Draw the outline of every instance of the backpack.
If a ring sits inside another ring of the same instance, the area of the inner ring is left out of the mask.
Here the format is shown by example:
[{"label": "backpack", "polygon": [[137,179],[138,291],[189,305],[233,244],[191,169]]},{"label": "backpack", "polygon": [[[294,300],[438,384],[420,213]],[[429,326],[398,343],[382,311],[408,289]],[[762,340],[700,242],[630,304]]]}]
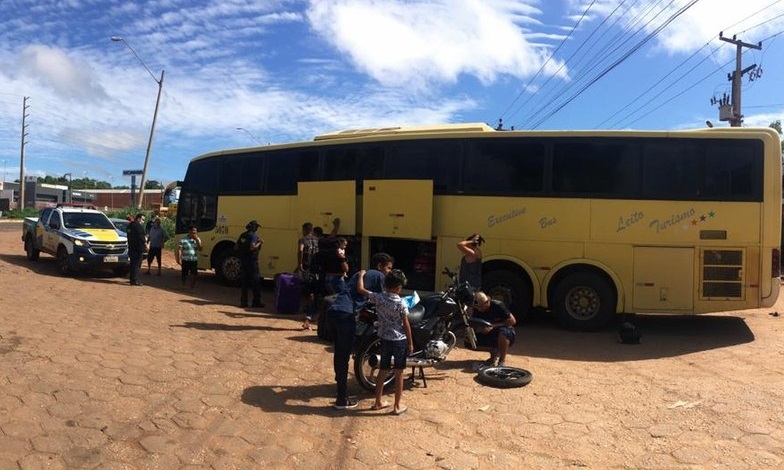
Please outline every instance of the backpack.
[{"label": "backpack", "polygon": [[235,249],[239,255],[250,255],[252,250],[251,243],[251,238],[247,231],[241,234],[237,241],[235,245]]}]

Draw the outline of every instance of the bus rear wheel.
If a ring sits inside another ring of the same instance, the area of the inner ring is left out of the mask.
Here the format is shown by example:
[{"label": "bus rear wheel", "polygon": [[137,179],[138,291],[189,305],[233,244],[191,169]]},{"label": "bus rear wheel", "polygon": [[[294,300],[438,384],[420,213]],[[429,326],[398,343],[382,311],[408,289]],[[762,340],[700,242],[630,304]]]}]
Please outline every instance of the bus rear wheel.
[{"label": "bus rear wheel", "polygon": [[614,288],[603,278],[593,273],[583,272],[578,272],[569,275],[558,284],[553,294],[553,311],[560,325],[566,329],[582,331],[593,331],[602,327],[608,322],[615,312],[616,296]]},{"label": "bus rear wheel", "polygon": [[232,250],[227,250],[219,255],[215,270],[217,275],[226,285],[233,286],[240,286],[242,275],[242,265],[239,256]]},{"label": "bus rear wheel", "polygon": [[528,317],[532,309],[532,295],[529,288],[521,278],[512,271],[502,269],[491,271],[483,275],[482,281],[483,291],[492,299],[501,301],[515,316],[518,321],[522,321]]}]

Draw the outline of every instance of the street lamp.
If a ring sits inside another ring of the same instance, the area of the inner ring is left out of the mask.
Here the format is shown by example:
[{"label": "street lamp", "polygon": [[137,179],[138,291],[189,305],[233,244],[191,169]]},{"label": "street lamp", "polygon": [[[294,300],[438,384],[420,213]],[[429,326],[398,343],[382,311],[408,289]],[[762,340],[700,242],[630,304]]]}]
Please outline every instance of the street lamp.
[{"label": "street lamp", "polygon": [[67,176],[69,178],[68,193],[68,201],[67,201],[69,204],[72,203],[72,172],[71,174],[70,172],[63,175],[63,178]]},{"label": "street lamp", "polygon": [[260,141],[252,134],[246,129],[241,127],[237,127],[236,130],[245,132],[245,133],[253,139],[258,145],[262,145]]},{"label": "street lamp", "polygon": [[113,187],[113,176],[111,176],[109,177],[110,181],[110,192],[111,204],[112,210],[114,210],[113,199],[114,188]]},{"label": "street lamp", "polygon": [[143,204],[144,188],[146,184],[148,167],[158,113],[164,77],[164,70],[161,71],[160,79],[157,79],[133,48],[121,36],[112,36],[111,40],[115,42],[122,42],[134,55],[148,72],[158,85],[158,90],[156,102],[145,158],[143,169],[138,201],[138,208],[141,209]]}]

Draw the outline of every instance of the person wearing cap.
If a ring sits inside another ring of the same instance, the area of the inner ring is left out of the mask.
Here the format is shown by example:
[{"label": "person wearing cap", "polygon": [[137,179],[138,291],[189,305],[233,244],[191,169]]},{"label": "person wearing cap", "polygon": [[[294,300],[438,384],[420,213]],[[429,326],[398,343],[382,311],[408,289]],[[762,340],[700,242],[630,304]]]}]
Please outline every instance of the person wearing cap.
[{"label": "person wearing cap", "polygon": [[256,220],[252,220],[246,226],[246,231],[239,238],[237,242],[237,249],[240,258],[242,270],[242,275],[240,308],[248,308],[248,290],[252,291],[252,299],[251,308],[262,308],[266,306],[261,301],[260,272],[258,258],[261,246],[263,242],[256,232],[260,226]]},{"label": "person wearing cap", "polygon": [[495,366],[497,360],[497,365],[504,366],[508,348],[514,344],[516,335],[514,327],[516,323],[515,317],[502,302],[492,299],[482,291],[478,291],[474,296],[472,316],[489,322],[491,326],[476,329],[477,350],[490,352],[490,357],[482,366]]}]

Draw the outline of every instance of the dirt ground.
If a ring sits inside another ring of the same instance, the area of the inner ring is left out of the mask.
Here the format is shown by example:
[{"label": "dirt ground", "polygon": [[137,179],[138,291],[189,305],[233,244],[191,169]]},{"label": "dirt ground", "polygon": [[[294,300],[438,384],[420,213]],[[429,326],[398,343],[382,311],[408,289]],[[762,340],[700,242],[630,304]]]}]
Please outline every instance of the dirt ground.
[{"label": "dirt ground", "polygon": [[496,389],[477,383],[471,364],[485,359],[485,354],[456,349],[445,363],[427,371],[428,387],[406,387],[403,398],[410,411],[398,417],[368,410],[373,400],[350,378],[350,386],[361,402],[356,410],[336,411],[331,408],[334,391],[330,346],[300,327],[301,316],[276,314],[271,307],[271,286],[265,286],[266,309],[248,311],[238,308],[239,291],[221,286],[211,273],[201,273],[196,291],[182,290],[172,255],[166,254],[162,277],[143,275],[144,287],[130,287],[127,280],[104,273],[64,277],[57,274],[54,259],[44,254],[36,263],[24,258],[20,223],[0,222],[0,415],[0,469],[75,468],[127,469],[196,468],[401,468],[485,469],[490,468],[741,469],[784,468],[784,303],[768,309],[699,316],[638,316],[635,320],[643,335],[639,346],[617,343],[617,324],[592,334],[562,331],[549,319],[518,325],[518,337],[507,363],[532,371],[534,381],[519,389]]}]

